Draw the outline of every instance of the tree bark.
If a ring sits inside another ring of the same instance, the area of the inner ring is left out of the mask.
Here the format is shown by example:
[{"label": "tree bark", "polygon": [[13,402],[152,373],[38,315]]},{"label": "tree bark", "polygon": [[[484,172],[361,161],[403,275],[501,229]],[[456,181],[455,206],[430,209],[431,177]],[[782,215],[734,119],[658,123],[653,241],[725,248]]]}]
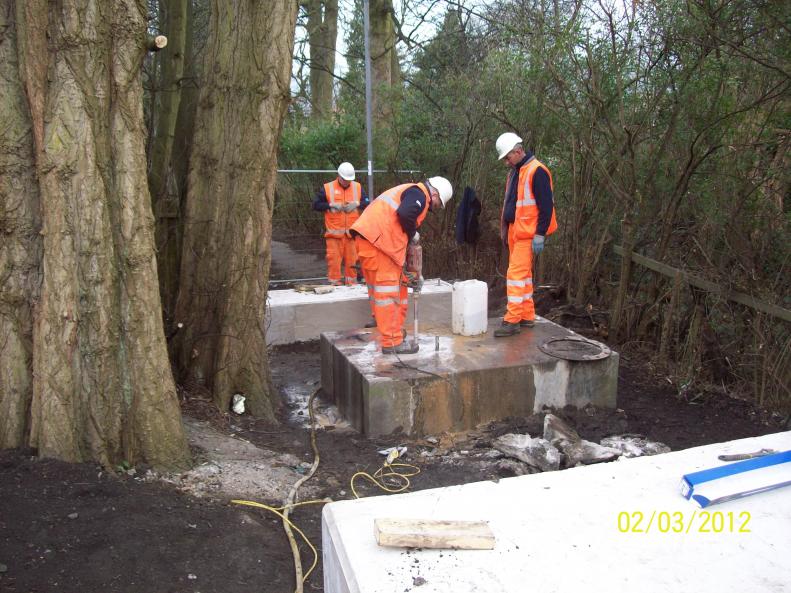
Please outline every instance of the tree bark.
[{"label": "tree bark", "polygon": [[338,0],[309,0],[304,4],[307,11],[307,25],[310,54],[310,91],[312,115],[317,118],[324,118],[332,114],[335,56],[337,32]]},{"label": "tree bark", "polygon": [[400,84],[400,68],[396,48],[396,39],[392,0],[370,0],[370,42],[371,62],[374,92],[373,101],[373,116],[379,123],[386,123],[391,119],[393,112],[391,100],[383,95],[391,88]]},{"label": "tree bark", "polygon": [[41,274],[40,264],[41,250],[38,188],[35,177],[32,125],[24,91],[19,75],[19,68],[14,0],[0,0],[0,98],[0,128],[3,132],[0,138],[0,234],[4,238],[0,242],[0,362],[0,448],[24,446],[29,429],[28,411],[32,397],[32,348],[33,304],[37,298]]},{"label": "tree bark", "polygon": [[[32,400],[24,422],[30,426],[26,444],[38,449],[40,455],[72,461],[97,461],[110,468],[122,461],[145,462],[158,467],[185,467],[189,459],[162,329],[153,238],[153,221],[146,179],[141,71],[146,42],[145,3],[134,0],[98,3],[88,0],[63,0],[56,4],[38,0],[16,3],[15,28],[19,43],[19,79],[25,85],[39,195],[42,243],[40,295],[31,290],[27,302],[35,301],[32,337]],[[13,421],[3,416],[0,425],[7,428]],[[3,94],[3,106],[9,105],[8,95]]]},{"label": "tree bark", "polygon": [[158,101],[155,107],[155,129],[149,132],[153,135],[149,157],[149,174],[148,178],[155,218],[155,233],[160,291],[166,318],[171,319],[177,291],[179,252],[180,243],[178,239],[179,197],[173,175],[173,156],[174,138],[180,103],[182,79],[184,74],[187,22],[187,0],[159,0],[164,16],[164,31],[168,39],[168,44],[164,51],[157,54],[160,65]]},{"label": "tree bark", "polygon": [[272,418],[274,395],[271,388],[265,339],[264,317],[270,261],[271,229],[278,141],[288,101],[297,4],[291,0],[260,2],[216,0],[213,4],[190,166],[180,284],[175,320],[184,326],[174,339],[174,351],[185,380],[196,381],[212,389],[218,408],[227,410],[233,393],[245,394],[251,413]]}]

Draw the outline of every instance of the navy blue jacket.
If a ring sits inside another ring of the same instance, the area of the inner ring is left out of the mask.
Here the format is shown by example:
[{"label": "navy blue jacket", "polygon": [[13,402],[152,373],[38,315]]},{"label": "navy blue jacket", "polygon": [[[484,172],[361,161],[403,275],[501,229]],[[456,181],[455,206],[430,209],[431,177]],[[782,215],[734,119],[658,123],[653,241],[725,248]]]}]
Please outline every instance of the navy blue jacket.
[{"label": "navy blue jacket", "polygon": [[458,244],[468,243],[473,244],[477,242],[480,234],[479,223],[478,218],[482,210],[482,206],[474,191],[471,187],[467,186],[464,191],[462,199],[457,209],[455,225],[455,239]]},{"label": "navy blue jacket", "polygon": [[396,211],[397,217],[402,228],[410,241],[413,237],[417,229],[417,220],[419,216],[423,211],[425,207],[426,197],[417,185],[404,191],[401,196],[401,203]]}]

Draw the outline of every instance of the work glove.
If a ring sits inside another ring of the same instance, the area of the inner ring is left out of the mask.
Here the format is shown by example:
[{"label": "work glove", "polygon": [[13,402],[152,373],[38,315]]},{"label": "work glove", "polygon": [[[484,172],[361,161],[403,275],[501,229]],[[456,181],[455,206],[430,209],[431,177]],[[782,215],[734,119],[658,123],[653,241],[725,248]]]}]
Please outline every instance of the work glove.
[{"label": "work glove", "polygon": [[419,243],[420,239],[420,233],[417,231],[416,230],[412,238],[411,239],[411,243],[416,245],[417,244]]},{"label": "work glove", "polygon": [[341,205],[335,204],[331,204],[329,208],[330,211],[333,212],[341,212],[343,207]]},{"label": "work glove", "polygon": [[420,292],[422,289],[424,279],[423,279],[422,275],[409,271],[405,271],[404,273],[407,280],[407,286],[418,292]]},{"label": "work glove", "polygon": [[540,235],[534,235],[532,242],[532,247],[533,253],[536,257],[540,254],[544,247],[545,237]]},{"label": "work glove", "polygon": [[359,202],[354,201],[346,204],[343,208],[344,212],[348,213],[352,212],[358,208],[359,206]]}]

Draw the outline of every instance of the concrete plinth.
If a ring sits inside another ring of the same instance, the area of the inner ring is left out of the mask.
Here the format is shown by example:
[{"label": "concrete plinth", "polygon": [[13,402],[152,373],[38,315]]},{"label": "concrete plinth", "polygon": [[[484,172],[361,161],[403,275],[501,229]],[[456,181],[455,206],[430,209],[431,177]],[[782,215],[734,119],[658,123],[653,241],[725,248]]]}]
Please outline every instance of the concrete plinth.
[{"label": "concrete plinth", "polygon": [[509,338],[494,338],[493,333],[500,320],[489,320],[488,332],[480,336],[468,337],[451,334],[450,324],[421,324],[418,354],[397,356],[381,354],[376,330],[357,330],[323,333],[321,337],[322,388],[337,404],[340,411],[356,429],[367,435],[384,435],[400,430],[413,436],[471,429],[481,423],[513,416],[525,416],[541,410],[543,406],[562,407],[569,404],[580,408],[590,404],[600,407],[615,408],[619,357],[614,351],[608,358],[594,361],[568,361],[546,354],[538,346],[553,339],[576,336],[573,332],[539,317],[535,327]]},{"label": "concrete plinth", "polygon": [[[269,291],[265,322],[267,345],[277,345],[316,340],[322,332],[339,331],[362,326],[371,319],[371,313],[367,290],[364,285],[349,287],[341,286],[326,294],[317,294],[310,292],[301,292],[290,289]],[[434,279],[425,281],[421,294],[420,307],[420,317],[429,323],[450,323],[451,313],[452,286],[447,283]]]},{"label": "concrete plinth", "polygon": [[[388,593],[406,591],[417,593],[577,593],[581,592],[640,593],[694,592],[699,593],[777,593],[791,590],[791,486],[716,505],[703,511],[678,493],[682,474],[725,465],[717,455],[751,452],[764,448],[791,450],[791,431],[670,453],[487,482],[330,503],[324,507],[322,517],[324,593]],[[377,546],[373,522],[380,518],[486,521],[495,536],[493,550],[409,550]]]}]

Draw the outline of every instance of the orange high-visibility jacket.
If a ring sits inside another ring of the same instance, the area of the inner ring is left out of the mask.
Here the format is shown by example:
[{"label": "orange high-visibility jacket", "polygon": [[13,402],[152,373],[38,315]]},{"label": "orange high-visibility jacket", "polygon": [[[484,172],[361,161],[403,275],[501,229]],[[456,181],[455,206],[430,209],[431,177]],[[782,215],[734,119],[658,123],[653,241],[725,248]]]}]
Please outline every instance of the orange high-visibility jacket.
[{"label": "orange high-visibility jacket", "polygon": [[[355,181],[350,182],[350,184],[345,190],[336,179],[323,185],[327,201],[330,206],[337,205],[342,206],[351,202],[355,202],[360,203],[362,194],[360,183]],[[325,211],[325,238],[342,238],[348,232],[352,225],[359,218],[359,213],[356,209],[351,212],[333,212],[330,210]]]},{"label": "orange high-visibility jacket", "polygon": [[[550,187],[554,190],[551,172],[546,166],[535,158],[532,158],[519,169],[515,219],[509,231],[514,239],[520,240],[533,238],[536,232],[539,214],[535,199],[532,192],[532,183],[535,172],[541,167],[546,171],[550,179]],[[554,205],[549,227],[546,232],[546,236],[552,234],[557,228]]]},{"label": "orange high-visibility jacket", "polygon": [[352,225],[352,229],[361,235],[378,249],[386,254],[399,266],[403,266],[406,256],[408,238],[401,226],[396,212],[401,203],[402,194],[407,190],[413,187],[417,187],[422,191],[426,198],[424,207],[415,224],[419,227],[427,214],[430,201],[430,195],[424,184],[407,183],[392,188],[379,195],[364,211],[358,220]]}]

